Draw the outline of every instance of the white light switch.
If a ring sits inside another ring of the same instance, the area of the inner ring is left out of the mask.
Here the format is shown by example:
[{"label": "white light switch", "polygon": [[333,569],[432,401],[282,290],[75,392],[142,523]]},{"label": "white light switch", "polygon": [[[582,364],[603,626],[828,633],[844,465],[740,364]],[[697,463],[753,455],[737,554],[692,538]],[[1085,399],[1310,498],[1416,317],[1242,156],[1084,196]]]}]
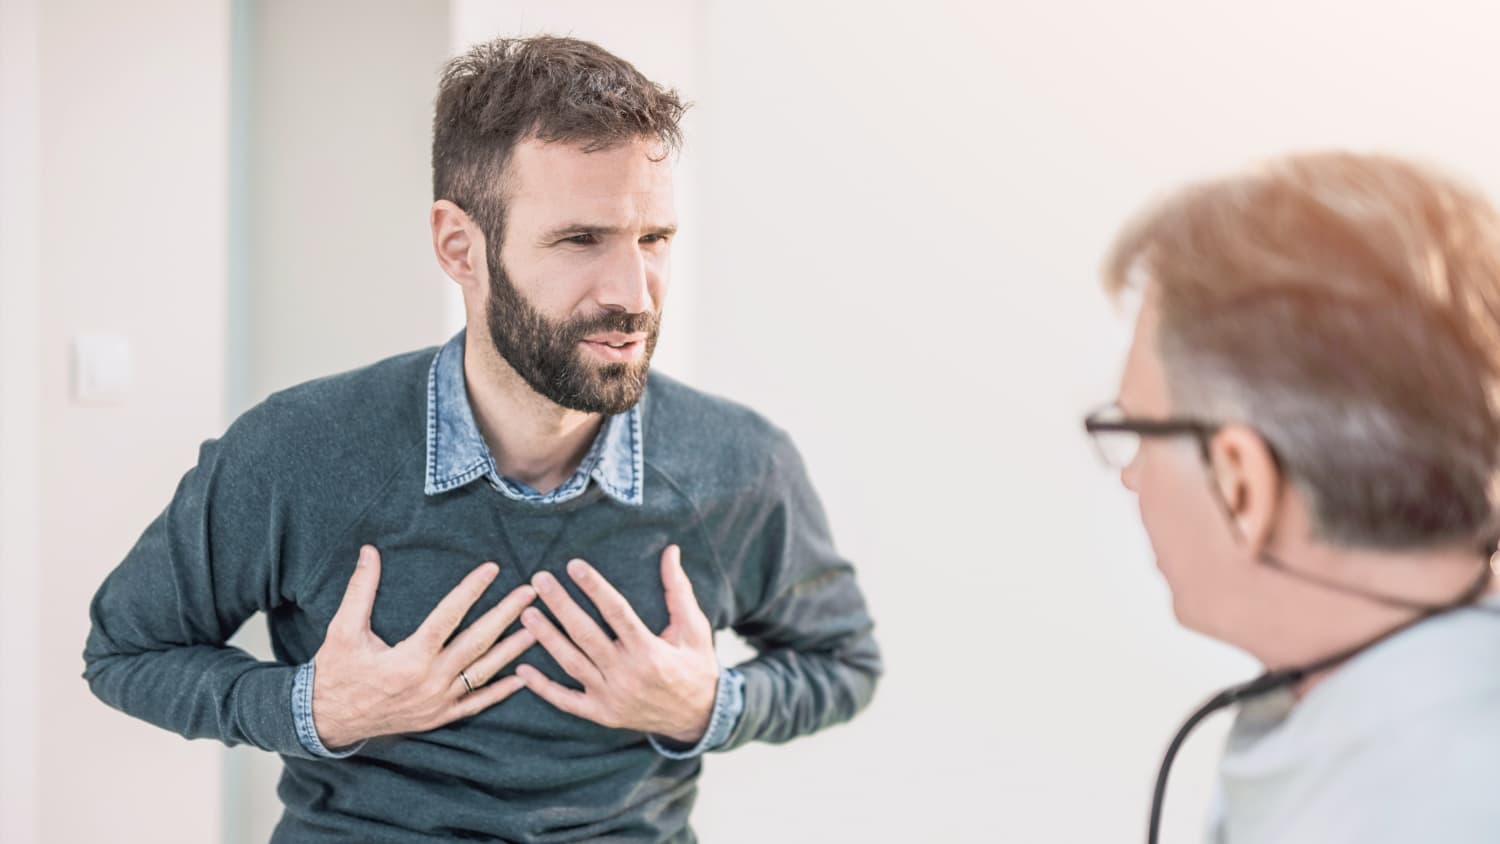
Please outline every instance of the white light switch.
[{"label": "white light switch", "polygon": [[74,338],[73,349],[73,395],[76,402],[95,404],[121,403],[130,391],[132,376],[129,338],[119,335],[81,335]]}]

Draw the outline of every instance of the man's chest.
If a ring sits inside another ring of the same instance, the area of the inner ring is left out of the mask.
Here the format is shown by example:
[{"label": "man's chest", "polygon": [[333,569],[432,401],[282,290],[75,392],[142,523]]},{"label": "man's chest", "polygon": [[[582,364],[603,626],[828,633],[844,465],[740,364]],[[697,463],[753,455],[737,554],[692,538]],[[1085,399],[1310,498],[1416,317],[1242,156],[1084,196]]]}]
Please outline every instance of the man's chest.
[{"label": "man's chest", "polygon": [[[574,600],[602,626],[599,613],[566,574],[566,565],[572,559],[585,559],[627,599],[646,627],[660,634],[669,622],[661,571],[661,554],[670,543],[681,546],[683,564],[702,609],[716,630],[729,625],[733,606],[726,582],[702,532],[688,515],[667,510],[622,507],[604,502],[561,512],[529,512],[497,507],[422,507],[405,511],[374,511],[356,523],[349,538],[351,545],[373,544],[381,555],[381,577],[371,617],[371,628],[390,645],[409,637],[464,576],[487,560],[499,565],[499,574],[466,614],[462,629],[540,571],[550,572],[567,588]],[[356,562],[352,551],[347,560],[333,559],[302,590],[297,599],[301,624],[318,642],[337,609]]]}]

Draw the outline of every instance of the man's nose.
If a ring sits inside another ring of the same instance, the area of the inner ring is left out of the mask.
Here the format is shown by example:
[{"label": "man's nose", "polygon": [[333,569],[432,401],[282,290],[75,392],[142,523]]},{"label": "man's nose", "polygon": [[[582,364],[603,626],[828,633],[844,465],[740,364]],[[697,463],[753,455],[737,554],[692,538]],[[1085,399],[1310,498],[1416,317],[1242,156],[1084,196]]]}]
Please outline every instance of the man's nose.
[{"label": "man's nose", "polygon": [[655,310],[651,292],[651,269],[639,244],[630,243],[613,250],[611,260],[606,268],[597,294],[598,302],[604,309],[632,313],[643,313]]}]

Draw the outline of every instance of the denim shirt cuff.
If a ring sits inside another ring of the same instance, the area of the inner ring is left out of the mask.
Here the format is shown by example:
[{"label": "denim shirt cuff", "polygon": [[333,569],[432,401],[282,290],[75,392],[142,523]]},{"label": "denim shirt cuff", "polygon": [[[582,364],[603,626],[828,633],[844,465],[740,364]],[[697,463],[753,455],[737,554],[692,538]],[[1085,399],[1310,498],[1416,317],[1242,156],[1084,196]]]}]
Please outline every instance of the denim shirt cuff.
[{"label": "denim shirt cuff", "polygon": [[692,747],[684,749],[683,745],[661,736],[651,735],[649,741],[658,753],[670,759],[679,760],[691,759],[723,746],[728,740],[739,721],[744,709],[744,678],[740,672],[732,668],[721,667],[718,682],[714,706],[708,727],[699,742]]},{"label": "denim shirt cuff", "polygon": [[297,736],[304,749],[317,757],[334,759],[348,757],[359,751],[364,745],[363,741],[344,749],[336,751],[326,748],[318,736],[313,717],[312,706],[313,683],[315,674],[314,660],[310,660],[299,668],[293,683],[291,693],[291,704]]}]

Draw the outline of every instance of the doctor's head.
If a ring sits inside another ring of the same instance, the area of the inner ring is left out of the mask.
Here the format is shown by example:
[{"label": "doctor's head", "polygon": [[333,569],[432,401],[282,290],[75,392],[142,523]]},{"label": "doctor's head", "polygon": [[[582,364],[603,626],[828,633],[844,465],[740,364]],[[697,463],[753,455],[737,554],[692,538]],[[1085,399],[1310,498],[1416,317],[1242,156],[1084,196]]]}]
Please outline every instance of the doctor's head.
[{"label": "doctor's head", "polygon": [[[1243,174],[1189,186],[1146,211],[1122,232],[1106,264],[1106,287],[1113,293],[1137,292],[1136,324],[1114,407],[1094,417],[1100,442],[1139,503],[1140,515],[1182,624],[1248,650],[1268,663],[1295,661],[1317,651],[1319,631],[1353,599],[1341,586],[1379,593],[1385,585],[1422,593],[1405,597],[1440,602],[1461,561],[1468,579],[1484,564],[1479,547],[1490,538],[1500,440],[1496,385],[1500,367],[1500,217],[1474,192],[1412,164],[1386,157],[1330,153],[1285,157]],[[1432,560],[1420,587],[1394,574],[1415,560]]]}]

